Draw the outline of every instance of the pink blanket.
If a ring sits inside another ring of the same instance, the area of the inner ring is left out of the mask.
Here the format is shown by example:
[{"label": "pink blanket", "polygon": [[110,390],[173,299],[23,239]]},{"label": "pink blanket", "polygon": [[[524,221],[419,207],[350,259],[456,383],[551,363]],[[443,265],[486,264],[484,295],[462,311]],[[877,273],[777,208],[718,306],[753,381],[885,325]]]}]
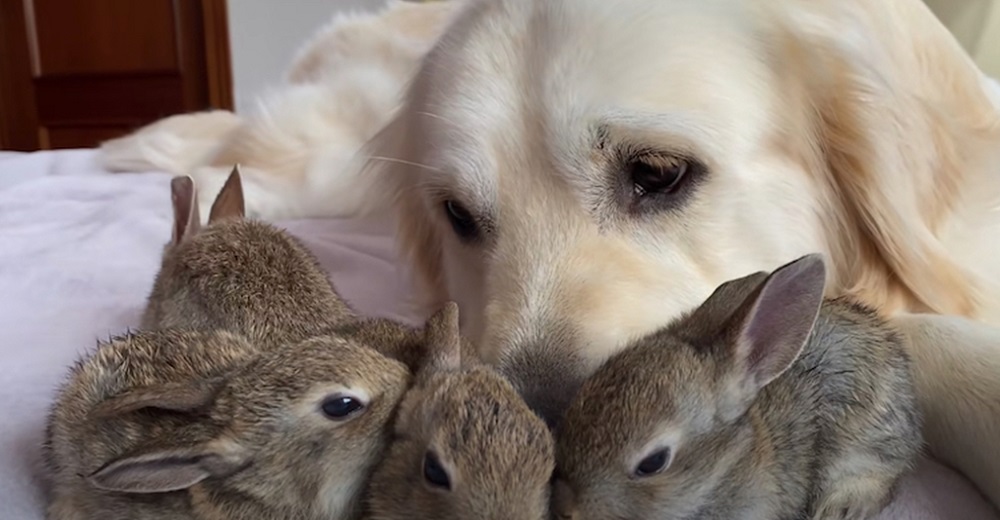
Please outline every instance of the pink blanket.
[{"label": "pink blanket", "polygon": [[[135,327],[157,268],[162,245],[169,236],[170,210],[167,174],[109,174],[99,170],[91,150],[23,154],[0,153],[0,347],[0,400],[11,407],[0,422],[0,518],[7,520],[38,520],[43,518],[44,484],[40,479],[39,452],[46,413],[55,390],[70,363],[93,346],[96,339],[123,332],[127,327]],[[343,295],[363,313],[413,321],[402,302],[409,289],[406,276],[394,256],[389,224],[377,221],[311,221],[280,222],[315,251]],[[1000,520],[988,503],[959,475],[931,461],[924,461],[916,472],[905,480],[894,503],[880,518],[898,520]]]}]

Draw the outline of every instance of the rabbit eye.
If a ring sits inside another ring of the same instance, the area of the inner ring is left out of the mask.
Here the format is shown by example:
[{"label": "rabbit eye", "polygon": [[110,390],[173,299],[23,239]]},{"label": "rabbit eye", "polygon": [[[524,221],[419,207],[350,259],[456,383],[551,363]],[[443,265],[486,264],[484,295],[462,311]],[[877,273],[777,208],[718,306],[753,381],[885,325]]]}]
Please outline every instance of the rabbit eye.
[{"label": "rabbit eye", "polygon": [[637,466],[634,472],[635,476],[640,477],[645,477],[660,473],[667,467],[670,460],[671,451],[670,448],[664,448],[653,453],[642,460]]},{"label": "rabbit eye", "polygon": [[440,463],[436,455],[432,452],[428,451],[425,455],[423,463],[423,471],[424,479],[432,486],[449,490],[451,489],[450,479],[446,471]]},{"label": "rabbit eye", "polygon": [[361,400],[355,397],[347,395],[337,395],[328,398],[322,402],[321,408],[324,415],[329,419],[337,421],[346,419],[362,411],[365,407],[365,403]]}]

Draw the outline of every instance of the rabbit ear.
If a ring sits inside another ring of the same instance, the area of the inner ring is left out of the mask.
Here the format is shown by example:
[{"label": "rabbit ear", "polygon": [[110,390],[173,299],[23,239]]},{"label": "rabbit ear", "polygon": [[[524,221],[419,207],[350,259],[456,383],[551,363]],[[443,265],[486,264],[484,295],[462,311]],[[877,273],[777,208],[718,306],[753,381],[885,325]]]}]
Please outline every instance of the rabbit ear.
[{"label": "rabbit ear", "polygon": [[775,270],[756,291],[752,293],[734,313],[726,330],[730,333],[728,358],[732,364],[741,390],[748,399],[788,369],[798,357],[811,334],[823,300],[826,272],[824,261],[820,255],[812,254],[800,258]]},{"label": "rabbit ear", "polygon": [[770,273],[760,271],[742,277],[727,281],[716,288],[713,292],[702,304],[692,311],[688,319],[679,320],[673,329],[674,333],[687,340],[694,341],[705,338],[715,338],[718,332],[745,303],[750,296],[763,285]]},{"label": "rabbit ear", "polygon": [[208,220],[211,223],[223,218],[233,217],[242,218],[245,216],[245,204],[239,165],[237,163],[234,167],[213,203]]},{"label": "rabbit ear", "polygon": [[180,382],[171,382],[134,389],[106,400],[97,405],[90,414],[94,417],[99,419],[108,418],[145,408],[154,408],[182,412],[190,412],[205,408],[212,404],[225,383],[224,379],[211,379],[202,381]]},{"label": "rabbit ear", "polygon": [[163,493],[186,489],[208,478],[228,476],[249,464],[249,456],[246,451],[231,441],[216,440],[203,445],[155,450],[113,460],[86,478],[96,488],[109,491],[129,493]]},{"label": "rabbit ear", "polygon": [[459,321],[459,309],[457,303],[450,301],[429,318],[425,325],[425,358],[422,369],[432,371],[444,371],[457,370],[461,364],[461,339]]},{"label": "rabbit ear", "polygon": [[175,245],[194,235],[200,229],[200,218],[197,200],[197,193],[193,179],[189,176],[176,176],[171,181],[171,196],[174,220],[171,243]]}]

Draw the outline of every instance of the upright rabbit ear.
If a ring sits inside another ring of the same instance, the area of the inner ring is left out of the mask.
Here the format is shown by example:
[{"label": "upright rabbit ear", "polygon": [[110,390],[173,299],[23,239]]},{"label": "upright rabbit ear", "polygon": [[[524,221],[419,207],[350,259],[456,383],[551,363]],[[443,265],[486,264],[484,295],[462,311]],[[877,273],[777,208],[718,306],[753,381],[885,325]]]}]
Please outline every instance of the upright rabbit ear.
[{"label": "upright rabbit ear", "polygon": [[197,201],[197,194],[193,179],[189,176],[176,176],[171,181],[171,196],[174,222],[172,230],[171,244],[175,245],[194,235],[200,229],[200,216]]},{"label": "upright rabbit ear", "polygon": [[716,288],[713,292],[702,304],[692,311],[686,319],[675,321],[671,331],[683,339],[694,341],[705,338],[714,338],[718,332],[743,305],[751,295],[760,288],[769,277],[769,273],[762,271],[727,281]]},{"label": "upright rabbit ear", "polygon": [[208,478],[218,478],[230,475],[246,466],[250,461],[248,452],[233,441],[226,439],[217,439],[204,444],[187,447],[155,449],[113,460],[86,478],[96,488],[109,491],[128,493],[163,493],[186,489]]},{"label": "upright rabbit ear", "polygon": [[237,163],[234,167],[222,188],[216,198],[212,206],[209,217],[209,224],[220,219],[231,217],[243,218],[245,215],[245,204],[240,169]]},{"label": "upright rabbit ear", "polygon": [[459,309],[457,303],[452,301],[447,303],[433,315],[429,318],[425,325],[425,358],[422,370],[429,371],[447,371],[459,369],[461,362],[461,339],[459,321]]},{"label": "upright rabbit ear", "polygon": [[800,258],[775,270],[756,291],[752,293],[732,315],[727,326],[729,351],[725,355],[732,365],[743,400],[750,399],[762,388],[786,371],[798,357],[811,334],[823,300],[826,274],[825,263],[820,255],[812,254]]},{"label": "upright rabbit ear", "polygon": [[131,390],[108,399],[97,405],[91,412],[91,416],[98,419],[104,419],[146,408],[152,408],[182,412],[191,412],[207,408],[214,402],[216,397],[225,384],[224,380],[219,378],[187,382],[171,382],[143,387]]}]

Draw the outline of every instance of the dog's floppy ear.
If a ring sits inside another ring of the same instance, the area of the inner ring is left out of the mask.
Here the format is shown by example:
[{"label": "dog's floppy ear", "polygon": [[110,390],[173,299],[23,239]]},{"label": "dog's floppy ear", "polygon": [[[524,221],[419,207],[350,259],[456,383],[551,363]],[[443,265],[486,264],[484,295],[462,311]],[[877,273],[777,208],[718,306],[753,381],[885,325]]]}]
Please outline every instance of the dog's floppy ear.
[{"label": "dog's floppy ear", "polygon": [[1000,179],[996,179],[996,160],[985,157],[989,147],[1000,147],[1000,117],[984,92],[981,74],[946,28],[918,0],[889,0],[877,2],[850,0],[843,2],[811,2],[797,3],[779,2],[790,39],[780,45],[787,53],[778,77],[799,83],[784,90],[801,95],[803,120],[785,126],[809,139],[804,153],[809,171],[826,172],[822,182],[832,188],[834,218],[828,218],[836,284],[833,291],[852,293],[868,303],[890,311],[905,302],[937,312],[974,316],[982,305],[981,285],[957,260],[941,239],[946,220],[976,197],[988,205],[1000,202]]}]

